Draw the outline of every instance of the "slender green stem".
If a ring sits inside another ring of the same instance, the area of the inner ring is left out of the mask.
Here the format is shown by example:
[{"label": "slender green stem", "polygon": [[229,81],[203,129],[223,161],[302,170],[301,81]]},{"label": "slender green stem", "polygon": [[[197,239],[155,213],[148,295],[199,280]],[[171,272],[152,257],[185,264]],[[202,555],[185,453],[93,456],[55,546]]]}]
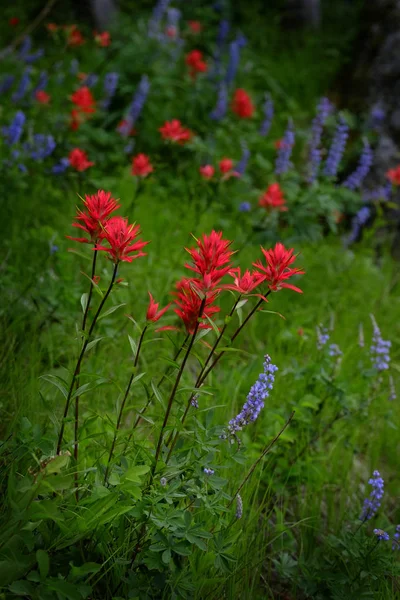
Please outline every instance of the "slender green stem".
[{"label": "slender green stem", "polygon": [[142,183],[142,179],[139,177],[137,177],[137,180],[134,192],[131,203],[128,210],[128,213],[130,216],[134,208],[135,202],[137,199],[143,187]]},{"label": "slender green stem", "polygon": [[192,335],[182,362],[169,398],[163,422],[157,444],[155,458],[151,474],[150,483],[153,478],[157,465],[161,449],[164,432],[166,425],[167,425],[169,416],[174,398],[187,361],[194,343],[200,324],[200,320],[202,316],[206,300],[204,296],[200,306],[199,313],[194,331]]},{"label": "slender green stem", "polygon": [[76,379],[80,370],[82,360],[95,326],[97,320],[114,284],[117,272],[118,263],[115,263],[111,280],[108,288],[100,303],[98,308],[94,316],[86,338],[85,338],[73,375],[66,400],[60,431],[58,439],[56,454],[60,454],[63,439],[65,424],[65,420],[67,416]]},{"label": "slender green stem", "polygon": [[113,439],[111,446],[104,478],[104,485],[106,485],[111,462],[117,438],[118,432],[120,428],[123,413],[126,401],[128,397],[133,380],[135,375],[136,369],[138,362],[143,339],[147,329],[147,324],[143,330],[140,337],[134,361],[133,370],[128,383],[124,396],[123,400],[120,407]]}]

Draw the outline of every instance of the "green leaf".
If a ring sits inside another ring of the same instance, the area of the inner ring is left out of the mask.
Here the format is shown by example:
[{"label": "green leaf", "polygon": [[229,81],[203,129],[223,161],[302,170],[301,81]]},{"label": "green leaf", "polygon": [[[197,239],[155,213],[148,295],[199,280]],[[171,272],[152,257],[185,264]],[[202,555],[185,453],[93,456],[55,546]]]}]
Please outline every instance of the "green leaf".
[{"label": "green leaf", "polygon": [[71,397],[72,400],[78,396],[81,396],[88,392],[105,383],[109,383],[109,380],[105,378],[100,378],[96,380],[86,383],[81,386],[75,391]]},{"label": "green leaf", "polygon": [[9,590],[14,594],[20,596],[25,596],[32,597],[35,588],[34,587],[31,583],[25,580],[18,580],[20,581],[15,581],[9,586]]},{"label": "green leaf", "polygon": [[151,384],[151,386],[154,394],[158,401],[160,402],[163,407],[164,405],[164,399],[159,389],[152,379]]},{"label": "green leaf", "polygon": [[137,350],[137,345],[135,340],[129,335],[128,336],[129,342],[134,356],[136,356]]},{"label": "green leaf", "polygon": [[47,576],[49,572],[50,564],[49,557],[48,553],[41,549],[39,549],[36,553],[36,557],[39,569],[40,575],[42,579],[46,579]]},{"label": "green leaf", "polygon": [[111,314],[123,306],[127,305],[125,304],[127,303],[124,303],[113,306],[100,315],[97,320],[99,320]]},{"label": "green leaf", "polygon": [[82,309],[82,311],[84,314],[87,308],[89,295],[88,293],[87,293],[83,293],[80,300]]},{"label": "green leaf", "polygon": [[48,374],[49,375],[44,375],[39,378],[42,379],[47,382],[50,383],[59,389],[63,395],[65,399],[67,398],[68,394],[66,386],[66,382],[62,379],[60,377]]},{"label": "green leaf", "polygon": [[46,580],[46,587],[51,590],[59,593],[65,596],[66,600],[82,600],[82,596],[76,586],[72,583],[59,579],[52,578]]},{"label": "green leaf", "polygon": [[151,466],[147,465],[135,465],[137,466],[130,467],[125,473],[123,477],[127,480],[136,483],[140,483],[140,477],[145,474],[149,472]]},{"label": "green leaf", "polygon": [[103,339],[105,339],[105,336],[94,339],[90,342],[89,343],[86,348],[85,352],[87,352],[92,348],[97,345],[97,343]]},{"label": "green leaf", "polygon": [[94,562],[88,562],[80,566],[76,566],[72,565],[71,574],[72,578],[78,578],[83,577],[87,575],[96,573],[100,571],[103,566]]}]

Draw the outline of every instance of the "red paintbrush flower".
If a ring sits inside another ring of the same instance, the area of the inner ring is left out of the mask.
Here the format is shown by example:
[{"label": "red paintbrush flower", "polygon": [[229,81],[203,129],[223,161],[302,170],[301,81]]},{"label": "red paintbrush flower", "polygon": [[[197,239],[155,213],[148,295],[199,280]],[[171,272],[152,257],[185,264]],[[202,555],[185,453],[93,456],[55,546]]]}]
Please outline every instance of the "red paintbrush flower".
[{"label": "red paintbrush flower", "polygon": [[77,238],[66,236],[70,239],[83,243],[95,243],[100,238],[110,214],[120,208],[120,204],[111,196],[111,192],[107,192],[100,190],[95,194],[90,196],[86,195],[83,201],[85,206],[84,210],[77,209],[76,221],[72,225],[77,228],[81,229],[88,234],[89,238]]},{"label": "red paintbrush flower", "polygon": [[11,17],[9,20],[9,25],[12,27],[14,27],[18,25],[20,21],[21,20],[17,17]]},{"label": "red paintbrush flower", "polygon": [[193,264],[185,264],[185,267],[193,271],[200,276],[199,282],[199,286],[203,291],[216,290],[216,286],[220,283],[221,279],[231,270],[231,257],[234,253],[229,248],[232,242],[222,238],[222,232],[217,232],[213,230],[210,235],[203,234],[202,239],[196,240],[198,248],[186,249],[192,258]]},{"label": "red paintbrush flower", "polygon": [[171,120],[173,121],[166,121],[163,126],[159,128],[161,134],[163,139],[167,140],[181,144],[184,144],[190,140],[192,136],[192,132],[187,128],[183,127],[180,121],[176,119]]},{"label": "red paintbrush flower", "polygon": [[211,318],[214,314],[219,312],[219,307],[213,305],[218,293],[207,294],[201,317],[200,312],[202,301],[204,296],[198,286],[198,280],[185,278],[180,281],[176,285],[178,292],[174,293],[176,306],[175,313],[180,317],[184,324],[188,333],[193,334],[197,324],[200,320],[199,329],[211,329],[210,323],[204,321],[207,317]]},{"label": "red paintbrush flower", "polygon": [[147,310],[146,317],[147,321],[157,322],[165,313],[171,305],[173,303],[169,303],[167,306],[160,310],[158,310],[159,305],[160,304],[155,302],[153,297],[151,293],[149,291],[148,293],[150,298],[149,305]]},{"label": "red paintbrush flower", "polygon": [[49,103],[51,99],[50,95],[48,94],[43,90],[37,90],[35,93],[35,97],[38,102],[42,104],[49,104]]},{"label": "red paintbrush flower", "polygon": [[288,288],[300,293],[303,291],[298,288],[284,281],[295,275],[305,273],[301,269],[295,268],[290,268],[290,266],[295,260],[297,256],[293,254],[294,250],[285,248],[283,244],[278,242],[273,249],[266,250],[261,247],[263,253],[267,264],[263,265],[260,260],[253,264],[264,276],[264,280],[272,291],[278,291],[282,288]]},{"label": "red paintbrush flower", "polygon": [[222,174],[226,174],[233,170],[233,161],[229,158],[223,158],[219,163],[219,168]]},{"label": "red paintbrush flower", "polygon": [[193,50],[186,55],[185,61],[189,68],[189,74],[194,80],[199,73],[207,71],[207,63],[203,59],[203,55],[201,51],[197,50]]},{"label": "red paintbrush flower", "polygon": [[135,241],[140,232],[140,225],[128,224],[128,219],[118,216],[109,219],[106,223],[100,237],[101,240],[105,240],[109,243],[110,247],[99,245],[94,246],[96,250],[107,252],[112,260],[116,263],[120,261],[131,262],[135,259],[147,255],[140,250],[149,243],[141,240]]},{"label": "red paintbrush flower", "polygon": [[106,47],[110,46],[111,42],[111,37],[109,32],[105,31],[100,33],[94,32],[94,38],[97,44],[101,47]]},{"label": "red paintbrush flower", "polygon": [[188,20],[188,25],[192,33],[197,34],[199,34],[202,30],[203,29],[202,25],[199,21],[195,20],[190,20],[189,22]]},{"label": "red paintbrush flower", "polygon": [[166,27],[165,31],[166,35],[172,39],[174,39],[177,37],[178,31],[177,27],[173,26],[174,25],[170,25]]},{"label": "red paintbrush flower", "polygon": [[148,156],[142,153],[141,153],[132,158],[132,174],[136,176],[142,177],[144,178],[154,170],[152,166]]},{"label": "red paintbrush flower", "polygon": [[232,110],[235,114],[241,118],[252,118],[254,111],[254,107],[251,98],[245,90],[240,88],[235,91],[233,100],[232,105]]},{"label": "red paintbrush flower", "polygon": [[214,175],[215,171],[215,168],[211,165],[204,165],[199,168],[199,171],[202,177],[207,180],[211,179]]},{"label": "red paintbrush flower", "polygon": [[275,183],[270,185],[264,194],[260,197],[259,202],[259,206],[269,209],[275,209],[281,212],[287,211],[288,210],[284,196],[279,184]]},{"label": "red paintbrush flower", "polygon": [[83,86],[73,93],[71,97],[71,101],[84,113],[91,113],[95,112],[95,100],[90,90],[87,86]]},{"label": "red paintbrush flower", "polygon": [[95,163],[88,160],[87,153],[79,148],[76,148],[70,151],[68,158],[71,166],[78,171],[82,172],[86,170],[90,167],[94,165]]},{"label": "red paintbrush flower", "polygon": [[394,185],[399,186],[400,184],[400,165],[395,168],[391,169],[390,169],[386,172],[386,176]]},{"label": "red paintbrush flower", "polygon": [[70,117],[70,121],[69,125],[70,129],[75,131],[79,129],[79,127],[84,120],[83,114],[77,109],[73,109],[71,112]]},{"label": "red paintbrush flower", "polygon": [[76,25],[72,25],[68,27],[67,26],[68,37],[67,42],[69,46],[76,47],[80,46],[85,43],[85,40],[82,34],[79,30]]},{"label": "red paintbrush flower", "polygon": [[261,273],[257,271],[250,272],[249,270],[246,270],[242,276],[240,267],[236,268],[232,269],[227,273],[234,279],[234,284],[226,284],[222,286],[225,289],[229,289],[238,292],[243,295],[248,295],[256,288],[265,280],[265,276]]}]

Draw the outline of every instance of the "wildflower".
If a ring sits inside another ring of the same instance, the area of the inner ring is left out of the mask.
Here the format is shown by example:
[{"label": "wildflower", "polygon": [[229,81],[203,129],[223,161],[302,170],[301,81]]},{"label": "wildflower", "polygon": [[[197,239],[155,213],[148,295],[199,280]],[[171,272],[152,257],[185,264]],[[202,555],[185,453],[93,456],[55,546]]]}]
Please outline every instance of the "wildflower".
[{"label": "wildflower", "polygon": [[242,202],[239,206],[239,211],[242,212],[250,212],[251,208],[251,206],[250,202],[246,201],[244,202]]},{"label": "wildflower", "polygon": [[349,128],[344,118],[340,115],[336,129],[328,154],[323,172],[324,175],[330,177],[335,177],[337,173],[340,162],[343,156],[348,136],[348,132]]},{"label": "wildflower", "polygon": [[29,55],[25,56],[24,61],[25,63],[30,64],[34,62],[43,57],[44,53],[44,49],[42,48],[41,48],[36,51],[36,52]]},{"label": "wildflower", "polygon": [[88,238],[75,238],[67,236],[70,239],[84,243],[94,243],[98,241],[111,214],[121,206],[111,195],[111,192],[106,192],[100,189],[95,195],[86,195],[83,201],[85,208],[84,210],[77,209],[76,221],[71,225],[84,231],[88,236]]},{"label": "wildflower", "polygon": [[379,328],[373,316],[371,314],[371,318],[373,325],[373,334],[372,343],[370,349],[371,360],[375,369],[379,372],[389,369],[390,357],[390,353],[391,341],[383,339]]},{"label": "wildflower", "polygon": [[102,47],[106,47],[110,46],[111,42],[111,37],[109,32],[105,31],[100,33],[95,32],[94,35],[94,39],[98,46]]},{"label": "wildflower", "polygon": [[163,476],[160,480],[160,485],[164,487],[167,485],[167,479],[164,477]]},{"label": "wildflower", "polygon": [[11,88],[16,78],[12,75],[6,75],[0,83],[0,94],[4,94],[8,92]]},{"label": "wildflower", "polygon": [[41,104],[49,104],[51,98],[49,94],[42,90],[37,90],[35,93],[35,97],[37,101]]},{"label": "wildflower", "polygon": [[367,223],[371,216],[371,209],[367,206],[363,206],[356,214],[352,220],[351,227],[351,231],[345,242],[347,246],[355,242],[360,236],[363,226]]},{"label": "wildflower", "polygon": [[20,20],[18,17],[11,17],[9,20],[9,24],[11,27],[15,27],[19,24]]},{"label": "wildflower", "polygon": [[112,99],[115,94],[117,87],[119,78],[119,74],[116,72],[110,72],[105,75],[103,83],[103,88],[105,96],[104,100],[102,102],[102,108],[106,110],[108,109]]},{"label": "wildflower", "polygon": [[52,173],[56,174],[60,174],[64,172],[70,165],[69,159],[65,157],[60,160],[60,162],[52,167]]},{"label": "wildflower", "polygon": [[178,37],[179,27],[179,23],[181,16],[181,11],[175,8],[167,8],[167,24],[166,33],[169,38],[175,39]]},{"label": "wildflower", "polygon": [[321,153],[320,146],[323,127],[329,114],[331,111],[331,104],[327,98],[322,98],[317,107],[317,112],[315,117],[312,122],[311,137],[309,148],[309,170],[307,178],[308,183],[313,183],[317,177],[321,160]]},{"label": "wildflower", "polygon": [[340,348],[337,344],[332,344],[329,346],[329,350],[328,352],[330,357],[337,358],[342,356],[343,354],[343,353]]},{"label": "wildflower", "polygon": [[393,185],[398,186],[400,185],[400,165],[398,165],[398,166],[392,169],[390,169],[386,172],[386,176],[390,181]]},{"label": "wildflower", "polygon": [[214,475],[214,470],[210,468],[204,468],[204,474],[208,476]]},{"label": "wildflower", "polygon": [[135,239],[140,233],[140,229],[139,225],[129,224],[128,219],[117,216],[109,219],[105,224],[101,236],[101,240],[105,240],[109,243],[110,247],[96,244],[95,250],[104,251],[108,254],[115,264],[121,261],[131,262],[135,259],[146,255],[142,250],[149,242]]},{"label": "wildflower", "polygon": [[26,68],[23,73],[20,80],[17,88],[12,95],[12,102],[18,102],[23,99],[30,85],[30,68]]},{"label": "wildflower", "polygon": [[74,148],[70,153],[68,157],[70,165],[76,170],[80,172],[85,171],[96,163],[89,161],[86,152],[78,148]]},{"label": "wildflower", "polygon": [[80,125],[84,120],[83,113],[82,113],[77,109],[73,109],[71,112],[70,117],[70,121],[69,125],[70,129],[74,131],[78,129]]},{"label": "wildflower", "polygon": [[154,322],[158,321],[165,313],[171,305],[171,303],[170,302],[167,306],[160,310],[158,310],[159,305],[160,304],[155,302],[153,297],[151,293],[149,292],[148,292],[150,300],[146,315],[146,317],[147,321],[151,321]]},{"label": "wildflower", "polygon": [[142,153],[141,153],[132,158],[132,174],[140,177],[144,178],[148,175],[154,170],[152,165],[148,156]]},{"label": "wildflower", "polygon": [[191,406],[197,409],[199,408],[198,397],[199,399],[199,394],[196,394],[192,397],[191,402]]},{"label": "wildflower", "polygon": [[236,519],[241,519],[243,515],[243,502],[241,497],[240,494],[237,494],[236,499],[236,513],[235,515]]},{"label": "wildflower", "polygon": [[89,87],[83,86],[76,91],[71,97],[71,101],[76,105],[81,112],[86,113],[91,113],[95,112],[95,101]]},{"label": "wildflower", "polygon": [[8,127],[3,127],[2,132],[6,139],[6,143],[11,146],[18,143],[23,132],[23,128],[26,120],[25,114],[21,111],[18,111]]},{"label": "wildflower", "polygon": [[274,183],[269,186],[264,194],[260,197],[259,202],[259,206],[264,208],[271,209],[275,209],[281,212],[287,211],[286,201],[284,197],[283,192],[278,183]]},{"label": "wildflower", "polygon": [[397,525],[396,528],[395,532],[393,536],[392,546],[392,550],[399,550],[400,548],[400,525]]},{"label": "wildflower", "polygon": [[239,176],[240,177],[245,173],[250,156],[250,151],[247,145],[243,140],[241,144],[242,148],[242,155],[240,161],[236,164],[235,169],[235,176]]},{"label": "wildflower", "polygon": [[250,272],[249,270],[246,270],[242,276],[240,267],[237,267],[232,269],[227,273],[233,278],[234,282],[233,284],[225,284],[223,289],[229,289],[238,292],[243,295],[248,295],[264,281],[264,275],[257,271]]},{"label": "wildflower", "polygon": [[46,71],[41,71],[38,82],[32,93],[32,94],[35,98],[38,91],[42,91],[46,88],[48,81],[48,75]]},{"label": "wildflower", "polygon": [[25,36],[22,42],[19,50],[18,55],[21,60],[25,60],[25,58],[29,53],[32,45],[32,41],[31,37],[29,35]]},{"label": "wildflower", "polygon": [[149,35],[153,35],[158,28],[162,18],[171,0],[158,0],[153,10],[152,16],[149,23]]},{"label": "wildflower", "polygon": [[189,22],[188,20],[188,25],[191,32],[191,33],[196,34],[202,33],[201,32],[203,28],[202,24],[198,21],[194,20],[190,20]]},{"label": "wildflower", "polygon": [[364,145],[363,150],[360,156],[359,163],[357,167],[353,173],[348,177],[342,185],[350,190],[354,190],[361,186],[362,183],[369,171],[372,164],[373,158],[372,151],[369,144],[367,140],[364,140]]},{"label": "wildflower", "polygon": [[328,329],[320,325],[316,327],[317,335],[317,350],[322,350],[322,348],[326,345],[329,340],[330,336],[328,332]]},{"label": "wildflower", "polygon": [[204,165],[199,168],[199,171],[202,177],[207,180],[211,179],[214,175],[215,171],[215,168],[211,165]]},{"label": "wildflower", "polygon": [[176,119],[171,120],[173,121],[166,121],[163,126],[159,128],[161,134],[163,139],[180,144],[184,144],[190,140],[192,136],[192,132],[187,128],[183,127],[180,121]]},{"label": "wildflower", "polygon": [[370,478],[368,482],[373,488],[371,492],[369,497],[364,500],[362,512],[360,516],[360,520],[364,522],[371,519],[376,513],[381,505],[381,501],[384,494],[384,481],[380,474],[376,469],[373,473],[373,477]]},{"label": "wildflower", "polygon": [[127,117],[124,120],[124,126],[119,128],[119,130],[122,136],[127,137],[130,133],[132,128],[136,122],[140,115],[142,111],[146,101],[150,88],[150,83],[147,75],[143,75],[139,83],[137,90],[134,95],[131,103],[128,109]]},{"label": "wildflower", "polygon": [[291,119],[289,119],[287,128],[281,141],[276,160],[275,167],[275,173],[279,175],[284,173],[289,170],[292,165],[290,161],[291,156],[293,147],[295,142],[295,137],[294,132],[293,123]]},{"label": "wildflower", "polygon": [[84,85],[90,88],[96,85],[97,81],[98,81],[98,77],[97,75],[93,73],[90,73],[86,75],[82,81],[83,84],[84,82]]},{"label": "wildflower", "polygon": [[376,537],[377,537],[378,541],[389,541],[390,538],[389,534],[384,531],[380,529],[374,529],[373,532]]},{"label": "wildflower", "polygon": [[226,174],[232,171],[233,167],[233,163],[232,159],[228,158],[223,158],[219,163],[219,167],[220,171],[222,174]]},{"label": "wildflower", "polygon": [[272,390],[275,378],[274,374],[278,369],[277,365],[272,364],[271,359],[269,355],[265,355],[264,360],[264,371],[259,376],[256,382],[251,388],[244,405],[239,414],[234,418],[230,420],[228,427],[228,432],[231,436],[235,436],[237,432],[242,430],[244,426],[255,421],[264,406],[264,402],[269,395],[269,391]]},{"label": "wildflower", "polygon": [[226,85],[222,81],[218,88],[218,92],[216,104],[214,108],[210,114],[210,118],[215,121],[219,121],[223,119],[227,113],[228,107],[228,94]]},{"label": "wildflower", "polygon": [[232,105],[232,110],[235,114],[241,118],[252,118],[254,111],[254,107],[251,99],[247,92],[243,89],[240,88],[235,91],[233,100]]},{"label": "wildflower", "polygon": [[235,80],[239,65],[240,61],[240,55],[242,47],[246,44],[243,36],[239,35],[235,40],[230,43],[229,50],[229,60],[226,75],[226,82],[227,86],[231,86]]},{"label": "wildflower", "polygon": [[82,45],[86,42],[82,34],[79,30],[76,25],[72,25],[67,29],[68,33],[67,44],[72,47],[77,47]]},{"label": "wildflower", "polygon": [[293,254],[293,249],[286,249],[282,243],[278,242],[273,249],[267,250],[261,247],[261,250],[264,255],[266,262],[266,266],[263,265],[260,260],[252,264],[264,274],[265,279],[271,291],[278,291],[283,288],[287,288],[302,294],[300,289],[292,285],[284,282],[294,275],[303,274],[305,272],[298,268],[290,268],[290,266],[295,260],[297,256]]},{"label": "wildflower", "polygon": [[43,160],[52,154],[52,153],[56,147],[56,143],[52,135],[38,134],[34,134],[32,140],[24,144],[24,149],[27,154],[29,154],[32,159],[38,161]]},{"label": "wildflower", "polygon": [[201,316],[200,311],[202,304],[202,299],[200,296],[201,290],[199,290],[199,281],[193,279],[183,278],[176,285],[178,291],[174,293],[176,307],[174,311],[183,322],[188,333],[193,334],[196,328],[197,324],[199,329],[211,329],[211,324],[204,319],[210,318],[221,309],[213,304],[217,296],[217,292],[207,293]]},{"label": "wildflower", "polygon": [[217,232],[213,230],[209,235],[203,234],[201,238],[197,240],[197,248],[186,249],[191,257],[193,264],[186,263],[185,267],[193,271],[201,277],[205,289],[207,290],[215,288],[221,280],[231,269],[231,257],[234,253],[230,249],[231,241],[222,238],[222,232]]},{"label": "wildflower", "polygon": [[119,132],[126,137],[128,136],[132,136],[136,135],[137,132],[135,128],[131,127],[129,130],[130,124],[126,119],[120,121],[117,127],[117,131]]},{"label": "wildflower", "polygon": [[272,122],[274,114],[274,105],[270,95],[266,93],[265,97],[265,101],[263,107],[264,119],[261,125],[259,132],[260,136],[264,136],[268,135]]},{"label": "wildflower", "polygon": [[203,55],[201,51],[197,50],[193,50],[186,55],[185,61],[189,68],[189,73],[192,78],[195,79],[198,73],[205,72],[207,71],[207,63],[203,59]]}]

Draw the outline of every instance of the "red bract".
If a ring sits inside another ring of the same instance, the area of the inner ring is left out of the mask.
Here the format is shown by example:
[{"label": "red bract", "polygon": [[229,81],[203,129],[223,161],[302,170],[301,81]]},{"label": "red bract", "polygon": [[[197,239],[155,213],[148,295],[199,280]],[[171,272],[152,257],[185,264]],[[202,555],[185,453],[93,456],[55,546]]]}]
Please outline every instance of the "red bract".
[{"label": "red bract", "polygon": [[79,30],[76,25],[72,25],[67,29],[69,30],[67,42],[69,46],[76,47],[81,45],[85,43],[85,40],[82,34]]},{"label": "red bract", "polygon": [[189,68],[189,72],[190,76],[194,79],[198,73],[207,71],[207,63],[203,59],[203,55],[201,51],[197,50],[193,50],[186,55],[185,61]]},{"label": "red bract", "polygon": [[152,166],[148,156],[142,153],[141,153],[132,158],[132,174],[136,176],[142,177],[144,178],[154,170]]},{"label": "red bract", "polygon": [[67,235],[68,238],[82,243],[97,242],[101,235],[104,229],[108,219],[111,213],[120,208],[120,204],[115,199],[111,197],[111,192],[107,192],[100,190],[95,194],[90,196],[86,194],[84,202],[85,210],[77,210],[76,220],[72,226],[81,229],[88,234],[89,238],[75,238]]},{"label": "red bract", "polygon": [[73,93],[71,97],[71,101],[84,113],[91,113],[95,112],[95,100],[90,90],[87,86],[83,86]]},{"label": "red bract", "polygon": [[160,310],[158,310],[159,305],[160,304],[155,302],[153,297],[151,293],[149,292],[148,292],[150,300],[146,315],[146,317],[147,321],[151,321],[154,322],[158,321],[165,313],[171,305],[171,303],[170,302],[167,306]]},{"label": "red bract", "polygon": [[193,20],[191,20],[187,22],[192,33],[197,34],[199,34],[202,30],[202,25],[199,21]]},{"label": "red bract", "polygon": [[9,19],[9,25],[13,27],[17,26],[19,24],[20,20],[18,17],[13,17]]},{"label": "red bract", "polygon": [[247,92],[243,89],[237,89],[235,92],[232,104],[232,110],[235,114],[241,118],[252,118],[254,111],[254,107],[251,99]]},{"label": "red bract", "polygon": [[135,241],[140,232],[140,225],[128,224],[128,219],[117,216],[109,219],[106,223],[100,239],[105,240],[109,243],[110,247],[99,245],[94,246],[96,250],[107,252],[112,260],[116,263],[120,261],[131,262],[135,259],[146,255],[140,250],[149,243],[141,240]]},{"label": "red bract", "polygon": [[95,164],[95,163],[88,160],[87,153],[79,148],[76,148],[70,151],[68,158],[71,166],[78,171],[84,171]]},{"label": "red bract", "polygon": [[234,284],[226,284],[222,287],[225,289],[229,289],[235,291],[237,291],[241,294],[245,295],[249,294],[264,281],[265,278],[263,274],[257,271],[250,272],[249,270],[246,270],[242,276],[240,267],[236,267],[238,268],[231,269],[228,274],[234,279]]},{"label": "red bract", "polygon": [[172,25],[170,25],[166,27],[165,31],[166,35],[172,39],[174,39],[177,37],[178,31],[176,27]]},{"label": "red bract", "polygon": [[163,139],[172,141],[180,144],[184,144],[190,140],[192,136],[192,132],[187,128],[183,127],[180,120],[174,119],[171,121],[166,121],[164,125],[161,127],[159,129]]},{"label": "red bract", "polygon": [[100,33],[95,32],[94,34],[94,38],[97,44],[101,47],[107,47],[110,45],[111,41],[111,37],[109,32],[105,31]]},{"label": "red bract", "polygon": [[42,104],[47,104],[50,102],[51,98],[49,94],[42,90],[37,90],[35,93],[35,97],[38,102]]},{"label": "red bract", "polygon": [[221,172],[221,173],[225,174],[230,172],[231,171],[232,171],[233,166],[233,162],[231,159],[227,158],[223,158],[219,163],[219,168]]},{"label": "red bract", "polygon": [[266,208],[275,209],[281,212],[287,211],[288,210],[284,196],[282,191],[278,183],[275,183],[270,185],[264,194],[260,197],[259,202],[259,206]]},{"label": "red bract", "polygon": [[200,173],[203,178],[207,180],[211,179],[214,175],[215,171],[215,168],[211,165],[205,165],[201,167],[200,166],[199,171]]},{"label": "red bract", "polygon": [[400,165],[395,168],[391,169],[390,169],[386,172],[386,176],[394,185],[399,186],[400,184]]},{"label": "red bract", "polygon": [[212,326],[207,322],[203,319],[210,318],[221,309],[213,304],[217,296],[217,293],[207,294],[201,317],[200,312],[202,301],[202,293],[198,286],[198,280],[184,278],[177,283],[178,292],[173,293],[176,297],[175,302],[177,308],[174,309],[176,314],[180,317],[184,324],[188,333],[193,334],[197,324],[200,320],[199,329],[208,329]]},{"label": "red bract", "polygon": [[215,290],[222,278],[230,271],[231,267],[230,259],[234,252],[229,249],[231,241],[222,238],[222,232],[217,232],[213,230],[210,235],[203,234],[202,239],[196,240],[198,248],[186,249],[192,258],[193,264],[185,264],[185,267],[197,273],[200,277],[200,286],[203,291]]},{"label": "red bract", "polygon": [[267,250],[261,247],[263,253],[267,264],[263,265],[260,260],[253,264],[264,276],[264,280],[272,291],[278,291],[282,288],[288,288],[300,293],[303,291],[298,288],[284,281],[295,275],[304,274],[303,270],[296,268],[289,268],[298,256],[293,254],[294,250],[285,248],[283,244],[278,242],[273,249]]}]

